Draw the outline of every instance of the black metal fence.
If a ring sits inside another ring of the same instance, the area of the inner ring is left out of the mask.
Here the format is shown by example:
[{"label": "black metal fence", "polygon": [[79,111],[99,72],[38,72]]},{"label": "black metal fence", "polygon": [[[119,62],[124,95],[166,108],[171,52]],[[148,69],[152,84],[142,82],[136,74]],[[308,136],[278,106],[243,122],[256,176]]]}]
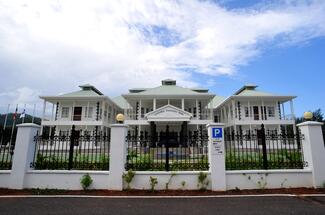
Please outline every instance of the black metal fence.
[{"label": "black metal fence", "polygon": [[35,153],[34,160],[30,165],[36,169],[42,170],[46,169],[55,170],[63,169],[68,170],[74,169],[83,170],[109,170],[109,165],[110,137],[99,132],[98,136],[94,131],[88,135],[80,135],[79,131],[75,130],[73,126],[71,131],[64,135],[60,131],[59,135],[46,137],[39,135],[35,136]]},{"label": "black metal fence", "polygon": [[184,136],[173,133],[169,133],[168,131],[159,135],[151,136],[143,135],[143,133],[139,136],[135,136],[127,135],[127,149],[128,153],[127,158],[126,169],[129,169],[141,171],[153,170],[160,171],[178,171],[201,170],[209,170],[208,155],[208,139],[207,135],[198,135],[197,133],[191,136]]},{"label": "black metal fence", "polygon": [[0,128],[0,170],[10,170],[12,166],[12,160],[13,158],[15,145],[17,132],[17,128],[9,127],[5,128],[7,129]]},{"label": "black metal fence", "polygon": [[237,170],[260,169],[301,169],[308,164],[304,163],[301,141],[304,137],[299,132],[295,135],[286,133],[279,134],[275,132],[265,131],[263,124],[262,128],[256,132],[251,134],[244,134],[225,133],[226,168],[228,170]]}]

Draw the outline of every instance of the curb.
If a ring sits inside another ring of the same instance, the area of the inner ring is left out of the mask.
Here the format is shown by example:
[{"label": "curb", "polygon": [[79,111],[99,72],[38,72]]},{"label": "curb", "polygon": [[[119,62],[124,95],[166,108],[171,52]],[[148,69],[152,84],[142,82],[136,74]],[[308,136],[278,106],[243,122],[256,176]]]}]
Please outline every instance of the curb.
[{"label": "curb", "polygon": [[180,198],[239,198],[260,197],[325,197],[325,194],[261,194],[257,195],[217,195],[195,196],[105,196],[83,195],[8,195],[0,196],[0,200],[2,198],[101,198],[122,199],[137,199],[135,198],[143,199],[156,198],[160,199],[164,199],[173,198],[171,199]]}]

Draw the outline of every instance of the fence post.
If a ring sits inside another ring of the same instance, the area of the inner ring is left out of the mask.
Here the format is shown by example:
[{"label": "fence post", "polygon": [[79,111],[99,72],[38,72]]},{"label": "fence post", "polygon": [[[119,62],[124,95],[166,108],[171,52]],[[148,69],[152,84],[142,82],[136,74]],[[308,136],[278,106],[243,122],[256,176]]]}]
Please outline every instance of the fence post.
[{"label": "fence post", "polygon": [[31,169],[30,165],[34,158],[35,143],[34,138],[41,126],[31,123],[25,123],[17,125],[18,130],[17,133],[16,141],[15,145],[13,161],[12,160],[11,180],[9,188],[14,189],[24,189],[24,183],[26,172]]},{"label": "fence post", "polygon": [[211,180],[212,190],[215,191],[225,191],[226,189],[226,174],[224,144],[224,124],[220,123],[212,123],[207,125],[208,132],[209,138],[208,146],[209,156],[209,168],[211,176]]},{"label": "fence post", "polygon": [[263,157],[263,167],[264,169],[268,169],[267,151],[266,143],[265,128],[263,123],[261,126],[261,131],[260,135],[262,147]]},{"label": "fence post", "polygon": [[128,128],[128,126],[124,124],[115,124],[111,125],[111,131],[110,152],[110,175],[109,173],[110,180],[110,185],[109,189],[112,190],[123,190],[123,181],[122,177],[124,170],[125,172],[126,156],[127,155],[126,148],[126,144],[127,146],[126,140]]},{"label": "fence post", "polygon": [[323,187],[325,184],[325,170],[324,166],[325,162],[325,149],[323,137],[321,127],[323,123],[311,121],[307,121],[297,125],[301,129],[301,133],[304,137],[302,140],[302,146],[303,148],[304,160],[308,164],[304,167],[307,169],[311,169],[313,177],[313,184],[315,188],[319,187]]},{"label": "fence post", "polygon": [[[70,142],[69,155],[68,166],[68,170],[71,170],[73,165],[73,156],[75,141],[75,125],[72,125],[72,128],[70,136]],[[96,137],[97,139],[97,136]]]}]

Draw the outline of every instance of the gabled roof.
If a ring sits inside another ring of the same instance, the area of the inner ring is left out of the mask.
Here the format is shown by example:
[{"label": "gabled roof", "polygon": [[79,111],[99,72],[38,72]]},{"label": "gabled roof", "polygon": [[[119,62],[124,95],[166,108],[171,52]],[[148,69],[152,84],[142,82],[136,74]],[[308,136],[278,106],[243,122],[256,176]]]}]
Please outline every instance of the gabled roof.
[{"label": "gabled roof", "polygon": [[155,110],[148,113],[144,116],[146,117],[148,121],[190,121],[191,117],[192,119],[192,114],[188,112],[169,104]]}]

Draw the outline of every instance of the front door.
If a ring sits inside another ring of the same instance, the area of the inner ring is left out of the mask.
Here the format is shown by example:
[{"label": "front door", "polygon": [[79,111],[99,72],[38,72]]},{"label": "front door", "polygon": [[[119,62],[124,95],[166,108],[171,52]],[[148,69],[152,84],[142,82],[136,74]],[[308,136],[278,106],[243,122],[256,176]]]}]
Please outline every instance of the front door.
[{"label": "front door", "polygon": [[82,107],[74,107],[73,120],[76,121],[81,121],[82,111]]}]

